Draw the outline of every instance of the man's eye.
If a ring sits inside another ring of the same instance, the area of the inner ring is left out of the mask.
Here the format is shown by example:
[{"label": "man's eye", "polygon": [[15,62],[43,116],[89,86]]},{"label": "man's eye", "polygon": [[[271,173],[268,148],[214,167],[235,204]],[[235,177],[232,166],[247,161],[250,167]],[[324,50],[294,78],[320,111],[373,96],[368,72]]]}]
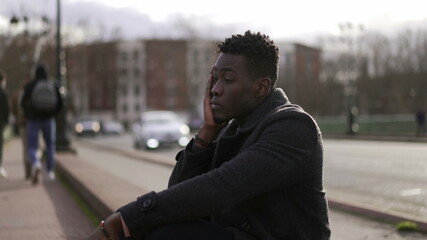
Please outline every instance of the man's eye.
[{"label": "man's eye", "polygon": [[224,82],[229,83],[233,82],[233,80],[231,79],[226,78],[225,77]]}]

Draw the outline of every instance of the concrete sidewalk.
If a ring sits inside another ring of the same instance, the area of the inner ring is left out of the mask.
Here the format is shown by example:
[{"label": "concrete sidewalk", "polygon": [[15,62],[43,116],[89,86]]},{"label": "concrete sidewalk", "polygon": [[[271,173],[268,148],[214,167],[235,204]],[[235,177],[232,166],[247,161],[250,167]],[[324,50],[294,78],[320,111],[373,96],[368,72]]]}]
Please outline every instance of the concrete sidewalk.
[{"label": "concrete sidewalk", "polygon": [[25,180],[22,156],[22,146],[19,139],[14,139],[5,144],[3,159],[3,165],[9,175],[7,179],[0,179],[0,239],[5,240],[20,240],[24,239],[41,240],[48,240],[46,239],[59,240],[63,239],[70,240],[78,240],[82,239],[95,229],[94,225],[89,221],[87,217],[76,203],[71,197],[69,192],[63,186],[60,181],[49,182],[44,178],[34,187],[29,180]]}]

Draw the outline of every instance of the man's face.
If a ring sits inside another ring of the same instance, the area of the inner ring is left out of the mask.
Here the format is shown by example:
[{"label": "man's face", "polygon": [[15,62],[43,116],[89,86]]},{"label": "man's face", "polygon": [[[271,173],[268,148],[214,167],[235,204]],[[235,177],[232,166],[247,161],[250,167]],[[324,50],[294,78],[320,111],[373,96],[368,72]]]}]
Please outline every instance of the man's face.
[{"label": "man's face", "polygon": [[250,77],[246,62],[246,58],[242,55],[226,54],[222,53],[218,58],[213,68],[213,82],[211,91],[212,93],[211,105],[217,122],[224,122],[234,118],[242,117],[252,111],[257,106],[257,100],[255,96],[255,85],[256,81]]}]

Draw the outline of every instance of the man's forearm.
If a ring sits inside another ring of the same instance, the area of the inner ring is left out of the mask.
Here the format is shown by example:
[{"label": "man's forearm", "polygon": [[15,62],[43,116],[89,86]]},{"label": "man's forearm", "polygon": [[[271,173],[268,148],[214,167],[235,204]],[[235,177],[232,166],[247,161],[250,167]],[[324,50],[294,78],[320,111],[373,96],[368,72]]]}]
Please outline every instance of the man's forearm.
[{"label": "man's forearm", "polygon": [[[195,142],[193,139],[189,144],[186,149],[182,150],[178,155],[177,161],[175,166],[170,177],[168,186],[171,186],[204,173],[208,170],[212,157],[213,157],[214,147],[208,148],[199,148],[195,146]],[[197,150],[193,150],[194,147]]]}]

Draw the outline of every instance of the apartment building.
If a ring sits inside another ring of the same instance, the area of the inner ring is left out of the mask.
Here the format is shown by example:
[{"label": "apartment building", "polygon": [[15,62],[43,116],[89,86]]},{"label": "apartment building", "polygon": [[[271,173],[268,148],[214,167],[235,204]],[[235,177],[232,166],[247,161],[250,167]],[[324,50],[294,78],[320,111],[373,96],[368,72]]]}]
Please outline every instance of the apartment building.
[{"label": "apartment building", "polygon": [[[95,43],[88,45],[75,46],[67,50],[68,82],[73,104],[76,110],[76,115],[91,115],[103,119],[115,119],[123,123],[128,127],[137,120],[141,113],[148,110],[171,110],[179,113],[184,117],[188,118],[190,124],[197,127],[203,115],[202,103],[205,89],[210,69],[217,57],[215,41],[197,40],[153,40],[145,40],[125,41],[105,43]],[[319,82],[320,64],[320,50],[299,44],[279,43],[280,53],[280,73],[277,86],[283,88],[292,101],[310,109],[316,102],[316,86]]]},{"label": "apartment building", "polygon": [[280,52],[279,61],[280,71],[277,86],[283,88],[292,102],[300,105],[307,110],[311,110],[315,109],[319,101],[316,100],[319,93],[321,64],[321,49],[311,47],[297,43],[278,43]]},{"label": "apartment building", "polygon": [[118,71],[117,67],[118,55],[116,42],[109,42],[107,43],[98,43],[87,45],[81,45],[70,47],[66,49],[67,63],[67,74],[66,76],[68,84],[69,94],[71,101],[70,108],[76,117],[96,116],[100,119],[110,119],[115,117],[115,109],[117,97],[116,91],[118,82],[117,81]]},{"label": "apartment building", "polygon": [[185,118],[200,118],[202,113],[201,104],[203,97],[204,89],[210,68],[214,60],[214,42],[178,40],[137,40],[74,46],[67,49],[68,83],[76,116],[92,116],[102,119],[115,119],[123,123],[128,127],[137,120],[141,113],[148,110],[171,110],[179,113]]}]

